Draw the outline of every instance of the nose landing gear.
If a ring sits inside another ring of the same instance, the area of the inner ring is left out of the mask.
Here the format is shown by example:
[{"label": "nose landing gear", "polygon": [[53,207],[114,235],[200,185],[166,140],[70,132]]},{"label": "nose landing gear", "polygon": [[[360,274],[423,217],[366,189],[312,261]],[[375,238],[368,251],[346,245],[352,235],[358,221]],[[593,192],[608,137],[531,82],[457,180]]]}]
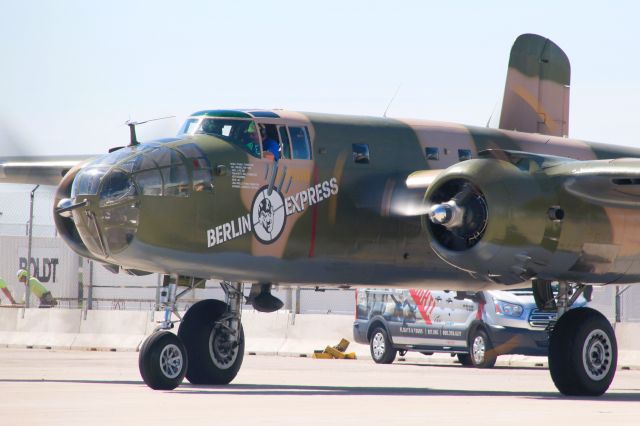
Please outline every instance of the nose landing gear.
[{"label": "nose landing gear", "polygon": [[180,296],[191,290],[190,288],[176,295],[176,284],[166,285],[165,318],[158,330],[146,340],[141,348],[139,356],[139,369],[144,382],[153,389],[171,390],[179,386],[185,377],[193,384],[227,384],[235,378],[243,361],[244,351],[244,335],[241,322],[241,306],[243,298],[242,283],[233,284],[224,282],[220,283],[226,294],[226,303],[219,300],[203,300],[193,305],[187,312],[181,321],[177,336],[167,330],[173,327],[173,323],[170,319],[172,314],[176,314],[176,302]]}]

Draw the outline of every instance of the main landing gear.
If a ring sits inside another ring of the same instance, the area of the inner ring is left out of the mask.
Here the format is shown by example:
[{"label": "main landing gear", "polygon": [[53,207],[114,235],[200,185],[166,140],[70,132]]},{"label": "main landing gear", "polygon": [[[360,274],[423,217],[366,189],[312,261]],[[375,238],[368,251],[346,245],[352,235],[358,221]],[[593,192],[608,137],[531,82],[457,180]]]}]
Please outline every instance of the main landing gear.
[{"label": "main landing gear", "polygon": [[244,335],[241,322],[243,295],[242,284],[220,283],[226,294],[226,303],[218,300],[203,300],[193,305],[182,318],[177,335],[167,331],[173,327],[172,314],[179,316],[176,310],[176,301],[184,294],[192,289],[191,287],[177,294],[177,284],[167,279],[164,286],[165,296],[163,302],[165,309],[165,318],[158,330],[148,338],[141,347],[139,355],[139,369],[144,382],[153,389],[171,390],[179,386],[185,377],[193,384],[227,384],[235,378],[243,361],[244,351]]},{"label": "main landing gear", "polygon": [[586,286],[560,282],[556,297],[550,289],[551,283],[534,283],[534,292],[539,308],[548,310],[555,309],[558,313],[557,321],[550,328],[549,355],[548,353],[549,368],[553,382],[562,394],[574,396],[598,396],[603,394],[609,387],[614,377],[617,364],[617,344],[614,331],[609,322],[601,313],[590,308],[582,307],[568,310],[584,290]]}]

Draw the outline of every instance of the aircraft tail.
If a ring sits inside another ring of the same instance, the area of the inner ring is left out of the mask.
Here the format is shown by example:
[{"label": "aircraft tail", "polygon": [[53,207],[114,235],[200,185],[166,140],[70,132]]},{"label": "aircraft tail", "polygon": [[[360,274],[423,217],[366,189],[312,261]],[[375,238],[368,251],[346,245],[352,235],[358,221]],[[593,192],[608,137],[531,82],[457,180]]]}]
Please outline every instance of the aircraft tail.
[{"label": "aircraft tail", "polygon": [[565,137],[568,136],[570,80],[570,61],[561,48],[550,40],[535,34],[523,34],[516,39],[511,51],[499,127],[503,129]]}]

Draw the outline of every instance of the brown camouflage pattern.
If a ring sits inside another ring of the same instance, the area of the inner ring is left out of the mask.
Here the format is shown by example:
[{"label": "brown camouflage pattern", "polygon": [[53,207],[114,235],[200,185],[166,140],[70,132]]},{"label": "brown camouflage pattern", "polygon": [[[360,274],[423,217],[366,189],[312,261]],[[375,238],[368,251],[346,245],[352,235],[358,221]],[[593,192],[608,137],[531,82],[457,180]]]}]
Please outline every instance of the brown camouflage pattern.
[{"label": "brown camouflage pattern", "polygon": [[[597,161],[605,159],[640,158],[640,150],[561,137],[568,132],[568,69],[530,70],[530,56],[548,58],[550,66],[563,59],[552,43],[527,36],[513,47],[525,44],[525,60],[511,60],[501,130],[423,120],[352,116],[272,110],[252,118],[256,123],[307,127],[311,140],[312,160],[257,158],[221,139],[207,135],[192,135],[164,144],[170,148],[195,142],[205,153],[216,172],[213,192],[191,191],[188,197],[138,196],[139,226],[128,248],[116,253],[100,253],[86,248],[67,224],[59,225],[60,233],[79,254],[128,269],[235,281],[309,285],[424,287],[446,289],[484,289],[525,282],[533,278],[556,279],[593,283],[640,282],[640,235],[637,202],[640,160]],[[441,249],[424,224],[430,193],[453,176],[467,178],[479,186],[489,205],[489,223],[483,240],[471,251],[453,254]],[[254,230],[242,226],[242,219],[251,213],[258,189],[272,184],[286,202],[313,187],[316,200],[288,214],[280,236],[267,243],[258,239]],[[86,214],[98,216],[98,227],[103,226],[99,201],[85,196],[89,204],[74,213],[75,227],[91,233]],[[532,156],[556,156],[551,167],[538,167],[533,160],[526,169],[511,160],[513,151]],[[10,182],[28,175],[27,168],[13,166],[0,159],[0,181]],[[369,163],[354,162],[354,144],[368,145]],[[562,206],[566,218],[560,222],[550,221],[546,213],[551,206]],[[58,199],[68,196],[72,174],[63,181]],[[231,236],[210,245],[210,233]],[[427,148],[438,150],[438,159],[427,159]],[[461,161],[459,150],[468,151],[472,160]],[[420,184],[408,185],[408,177],[420,177]],[[193,165],[187,164],[189,175],[193,174]],[[554,109],[560,97],[562,108]],[[533,133],[505,129],[526,129]]]}]

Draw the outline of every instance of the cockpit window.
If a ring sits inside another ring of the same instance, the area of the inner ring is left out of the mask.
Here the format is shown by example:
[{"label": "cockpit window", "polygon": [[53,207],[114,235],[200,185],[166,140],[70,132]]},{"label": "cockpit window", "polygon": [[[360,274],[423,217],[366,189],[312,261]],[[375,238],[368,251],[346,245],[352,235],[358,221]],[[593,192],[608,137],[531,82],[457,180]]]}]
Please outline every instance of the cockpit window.
[{"label": "cockpit window", "polygon": [[293,159],[311,159],[311,148],[307,130],[306,127],[289,127],[289,132],[291,136],[291,141],[293,149]]},{"label": "cockpit window", "polygon": [[195,118],[190,118],[186,120],[178,133],[179,135],[188,134],[194,134],[198,126],[199,119]]},{"label": "cockpit window", "polygon": [[254,120],[225,118],[205,118],[198,122],[200,124],[190,122],[199,119],[189,118],[182,127],[180,133],[189,135],[200,134],[206,134],[218,137],[235,145],[247,152],[251,155],[258,158],[260,157],[260,144],[257,127]]}]

